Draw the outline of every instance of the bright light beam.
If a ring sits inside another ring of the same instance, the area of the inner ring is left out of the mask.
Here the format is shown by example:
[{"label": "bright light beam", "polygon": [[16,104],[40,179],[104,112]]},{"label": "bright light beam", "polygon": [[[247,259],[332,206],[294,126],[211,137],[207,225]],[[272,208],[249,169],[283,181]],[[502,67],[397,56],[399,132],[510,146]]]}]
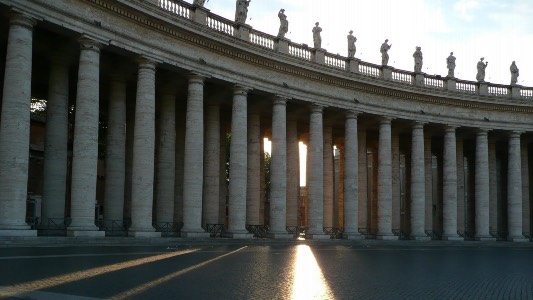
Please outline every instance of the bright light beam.
[{"label": "bright light beam", "polygon": [[323,275],[321,270],[309,246],[305,245],[298,245],[296,249],[296,257],[294,265],[294,274],[292,296],[291,298],[299,300],[302,299],[308,300],[309,299],[336,299]]}]

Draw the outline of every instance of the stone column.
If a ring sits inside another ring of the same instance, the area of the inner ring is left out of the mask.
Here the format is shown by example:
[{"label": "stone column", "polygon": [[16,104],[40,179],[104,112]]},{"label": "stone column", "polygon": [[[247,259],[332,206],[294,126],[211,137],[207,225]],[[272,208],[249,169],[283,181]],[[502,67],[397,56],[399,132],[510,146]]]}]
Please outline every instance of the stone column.
[{"label": "stone column", "polygon": [[110,93],[108,107],[108,122],[105,169],[104,219],[107,226],[112,226],[111,221],[115,220],[121,223],[124,218],[123,209],[124,211],[126,156],[126,132],[128,129],[126,126],[126,93],[127,87],[125,78],[122,75],[114,74],[111,79]]},{"label": "stone column", "polygon": [[458,236],[457,231],[457,183],[458,185],[457,176],[457,167],[456,134],[455,136],[456,127],[452,126],[446,126],[445,130],[443,156],[444,156],[443,163],[443,240],[463,240],[463,238]]},{"label": "stone column", "polygon": [[176,154],[176,98],[175,91],[171,83],[162,92],[159,117],[159,141],[157,165],[156,200],[156,223],[173,223],[174,215],[175,174]]},{"label": "stone column", "polygon": [[185,141],[186,119],[186,107],[180,102],[180,106],[177,110],[176,127],[176,142],[175,165],[174,206],[174,215],[173,222],[179,226],[183,225],[183,196],[184,174],[184,163]]},{"label": "stone column", "polygon": [[294,237],[286,232],[287,182],[287,129],[286,108],[287,98],[280,96],[276,96],[273,103],[272,124],[272,150],[270,176],[271,185],[270,202],[270,220],[269,237],[277,239],[285,239]]},{"label": "stone column", "polygon": [[181,237],[208,237],[209,233],[204,231],[201,226],[203,191],[203,180],[204,126],[204,83],[205,77],[198,74],[193,73],[189,75],[189,81],[186,114],[186,122],[184,150],[183,211],[183,226],[181,233]]},{"label": "stone column", "polygon": [[227,135],[226,122],[221,119],[220,144],[220,173],[219,180],[220,178],[219,191],[219,213],[218,224],[224,224],[227,229],[227,207],[228,187],[228,183],[226,178],[227,154],[228,150],[227,141]]},{"label": "stone column", "polygon": [[155,122],[155,85],[156,63],[146,58],[138,58],[138,75],[136,99],[135,114],[135,120],[133,148],[132,175],[132,193],[131,214],[132,224],[129,230],[128,235],[136,237],[158,237],[162,235],[155,231],[152,225],[153,200],[154,190]]},{"label": "stone column", "polygon": [[228,236],[235,238],[251,238],[251,234],[246,231],[246,207],[247,185],[247,114],[247,94],[249,89],[240,85],[235,85],[233,93],[233,103],[231,125],[230,160],[229,191]]},{"label": "stone column", "polygon": [[324,161],[323,152],[324,143],[323,134],[323,106],[313,105],[311,109],[309,132],[308,161],[308,228],[308,237],[312,239],[330,239],[329,235],[324,234],[323,229],[323,224],[324,178],[324,169],[323,165]]},{"label": "stone column", "polygon": [[522,218],[523,232],[531,234],[530,227],[530,188],[529,184],[530,182],[529,177],[530,179],[529,170],[529,163],[528,142],[524,143],[521,143],[521,156],[522,178]]},{"label": "stone column", "polygon": [[78,77],[75,112],[76,116],[75,120],[73,150],[71,185],[71,215],[72,221],[67,231],[68,236],[104,236],[105,232],[98,229],[95,225],[96,186],[97,174],[98,152],[99,105],[100,49],[101,45],[87,38],[80,38],[81,45],[79,61]]},{"label": "stone column", "polygon": [[299,151],[299,145],[297,127],[297,120],[295,116],[288,115],[287,124],[287,199],[287,215],[286,224],[289,226],[298,226],[298,211],[300,180]]},{"label": "stone column", "polygon": [[488,152],[488,130],[484,129],[480,129],[477,131],[476,142],[475,176],[475,230],[476,228],[475,236],[476,240],[496,240],[490,237],[489,232],[489,175]]},{"label": "stone column", "polygon": [[395,128],[392,128],[391,144],[392,158],[392,218],[391,216],[393,230],[397,229],[401,229],[401,195],[400,162],[400,139],[399,130]]},{"label": "stone column", "polygon": [[362,127],[358,132],[358,172],[359,176],[358,181],[358,203],[359,219],[358,228],[365,229],[369,229],[368,218],[368,201],[367,184],[368,186],[367,178],[368,174],[367,155],[366,130]]},{"label": "stone column", "polygon": [[492,138],[488,140],[488,148],[489,170],[489,235],[494,236],[498,234],[498,219],[502,217],[499,216],[498,201],[498,181],[497,162],[496,139]]},{"label": "stone column", "polygon": [[359,197],[358,184],[359,180],[358,176],[359,166],[358,162],[359,158],[358,147],[358,126],[357,112],[348,112],[346,115],[345,125],[344,156],[344,203],[344,238],[349,239],[360,239],[362,238],[358,231],[358,213]]},{"label": "stone column", "polygon": [[379,134],[378,165],[378,224],[377,238],[385,240],[395,240],[399,237],[392,235],[392,217],[392,164],[391,160],[392,156],[391,151],[391,118],[387,117],[382,117],[380,120]]},{"label": "stone column", "polygon": [[410,238],[416,240],[427,240],[431,239],[425,234],[425,200],[426,196],[425,185],[426,174],[425,176],[424,143],[424,123],[418,122],[414,122],[412,129],[411,163],[411,201],[410,205],[411,227]]},{"label": "stone column", "polygon": [[508,240],[516,242],[526,242],[530,240],[523,237],[522,229],[522,178],[520,132],[514,131],[509,134],[508,151],[508,171],[507,190]]},{"label": "stone column", "polygon": [[323,227],[333,227],[334,221],[334,177],[334,160],[333,153],[332,128],[331,123],[327,122],[324,125],[324,136],[323,134],[324,146],[323,156],[324,162],[324,209],[324,218]]},{"label": "stone column", "polygon": [[261,214],[261,192],[262,194],[261,184],[264,176],[261,176],[261,171],[262,163],[265,159],[260,156],[264,153],[261,150],[262,143],[261,138],[261,127],[259,110],[252,106],[249,110],[248,121],[247,144],[248,148],[247,155],[247,170],[248,174],[246,188],[247,186],[246,207],[246,225],[258,225],[263,224],[263,214]]},{"label": "stone column", "polygon": [[55,218],[54,222],[61,222],[65,215],[65,204],[67,173],[68,149],[68,128],[69,72],[69,66],[68,62],[58,56],[52,58],[50,69],[49,86],[46,116],[45,150],[44,155],[43,186],[43,198],[41,216],[41,227],[46,229],[49,225],[49,218]]},{"label": "stone column", "polygon": [[27,190],[29,155],[30,117],[32,58],[33,28],[35,21],[29,17],[18,14],[13,14],[10,19],[5,67],[0,128],[0,236],[36,236],[37,232],[29,228],[25,221]]},{"label": "stone column", "polygon": [[203,200],[203,224],[219,224],[220,181],[221,170],[220,157],[221,148],[220,150],[221,131],[220,127],[220,104],[214,101],[207,106],[206,119],[205,121],[206,125],[204,157],[204,171]]}]

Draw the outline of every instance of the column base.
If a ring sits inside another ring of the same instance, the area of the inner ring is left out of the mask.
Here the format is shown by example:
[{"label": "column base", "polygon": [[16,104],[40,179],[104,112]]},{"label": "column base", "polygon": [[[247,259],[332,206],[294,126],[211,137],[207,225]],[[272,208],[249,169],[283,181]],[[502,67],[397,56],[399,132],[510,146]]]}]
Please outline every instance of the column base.
[{"label": "column base", "polygon": [[6,229],[1,229],[0,232],[0,237],[37,237],[37,230],[32,230],[26,229],[20,230],[12,229],[14,230]]},{"label": "column base", "polygon": [[294,236],[295,235],[284,232],[279,232],[281,233],[268,233],[267,236],[268,238],[273,239],[284,239],[282,240],[294,239]]},{"label": "column base", "polygon": [[210,234],[209,232],[201,231],[202,232],[196,231],[183,231],[182,229],[180,236],[186,238],[210,238]]},{"label": "column base", "polygon": [[105,231],[93,230],[77,230],[67,229],[67,236],[70,237],[105,237]]},{"label": "column base", "polygon": [[305,238],[307,239],[320,240],[327,240],[331,239],[331,236],[328,234],[306,234]]},{"label": "column base", "polygon": [[391,234],[389,235],[379,235],[379,233],[376,237],[377,240],[399,240],[399,237]]},{"label": "column base", "polygon": [[475,236],[475,240],[478,241],[496,241],[496,238],[488,236]]},{"label": "column base", "polygon": [[516,237],[508,237],[507,240],[513,242],[528,242],[531,241],[527,238],[522,237],[524,236],[518,236]]},{"label": "column base", "polygon": [[161,237],[161,232],[151,231],[144,231],[138,230],[140,231],[133,231],[132,230],[128,231],[128,237],[147,238],[157,238]]},{"label": "column base", "polygon": [[430,241],[431,239],[431,237],[425,236],[410,236],[410,240],[421,241]]},{"label": "column base", "polygon": [[464,241],[464,238],[459,236],[444,236],[443,235],[442,240],[451,241]]},{"label": "column base", "polygon": [[224,234],[224,238],[225,237],[236,239],[251,239],[253,238],[253,234],[246,232],[227,232]]},{"label": "column base", "polygon": [[358,233],[344,233],[343,235],[343,239],[352,240],[363,240],[364,238],[364,236],[363,236]]}]

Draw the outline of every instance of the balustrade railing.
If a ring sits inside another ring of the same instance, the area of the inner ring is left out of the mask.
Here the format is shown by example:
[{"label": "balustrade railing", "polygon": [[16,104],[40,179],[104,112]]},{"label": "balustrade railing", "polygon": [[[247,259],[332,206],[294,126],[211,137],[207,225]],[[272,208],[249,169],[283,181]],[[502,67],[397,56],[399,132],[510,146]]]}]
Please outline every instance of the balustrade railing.
[{"label": "balustrade railing", "polygon": [[289,46],[289,54],[293,56],[307,60],[311,60],[312,56],[312,54],[307,45],[299,45],[301,44],[290,43]]},{"label": "balustrade railing", "polygon": [[233,22],[229,20],[213,14],[209,14],[207,17],[207,25],[208,27],[227,34],[229,35],[233,35],[234,33],[234,24]]},{"label": "balustrade railing", "polygon": [[188,4],[182,1],[164,0],[158,0],[158,6],[166,10],[178,15],[178,16],[189,19],[190,17],[190,7],[186,6]]},{"label": "balustrade railing", "polygon": [[438,76],[428,76],[424,78],[424,83],[425,87],[436,89],[444,89],[444,80]]},{"label": "balustrade railing", "polygon": [[456,91],[464,93],[468,93],[473,94],[477,93],[477,91],[476,84],[472,82],[461,81],[457,81],[456,84]]},{"label": "balustrade railing", "polygon": [[413,73],[412,73],[405,71],[398,70],[394,70],[393,72],[392,70],[392,80],[394,81],[412,85],[413,83]]},{"label": "balustrade railing", "polygon": [[521,99],[526,100],[533,100],[533,88],[522,88],[520,92]]},{"label": "balustrade railing", "polygon": [[361,62],[359,65],[359,73],[366,76],[379,78],[381,74],[381,71],[379,66],[364,62]]},{"label": "balustrade railing", "polygon": [[274,49],[274,41],[275,37],[265,33],[259,31],[253,30],[250,33],[250,42],[269,49]]},{"label": "balustrade railing", "polygon": [[508,97],[510,96],[510,92],[509,87],[508,87],[501,85],[489,85],[488,88],[488,92],[490,96],[503,97]]},{"label": "balustrade railing", "polygon": [[339,55],[335,55],[328,53],[326,53],[325,56],[325,63],[326,65],[345,70],[346,68],[346,63],[345,59],[341,56]]}]

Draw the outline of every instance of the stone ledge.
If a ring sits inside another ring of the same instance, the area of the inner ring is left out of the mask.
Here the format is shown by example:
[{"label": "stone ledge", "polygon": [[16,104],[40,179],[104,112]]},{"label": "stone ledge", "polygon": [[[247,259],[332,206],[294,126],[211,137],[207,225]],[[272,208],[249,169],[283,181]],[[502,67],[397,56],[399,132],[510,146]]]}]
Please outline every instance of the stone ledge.
[{"label": "stone ledge", "polygon": [[83,230],[67,230],[67,236],[72,237],[88,237],[101,238],[105,238],[105,231],[101,231]]},{"label": "stone ledge", "polygon": [[37,237],[37,230],[28,230],[30,229],[24,230],[13,230],[3,229],[1,230],[0,231],[0,237]]}]

